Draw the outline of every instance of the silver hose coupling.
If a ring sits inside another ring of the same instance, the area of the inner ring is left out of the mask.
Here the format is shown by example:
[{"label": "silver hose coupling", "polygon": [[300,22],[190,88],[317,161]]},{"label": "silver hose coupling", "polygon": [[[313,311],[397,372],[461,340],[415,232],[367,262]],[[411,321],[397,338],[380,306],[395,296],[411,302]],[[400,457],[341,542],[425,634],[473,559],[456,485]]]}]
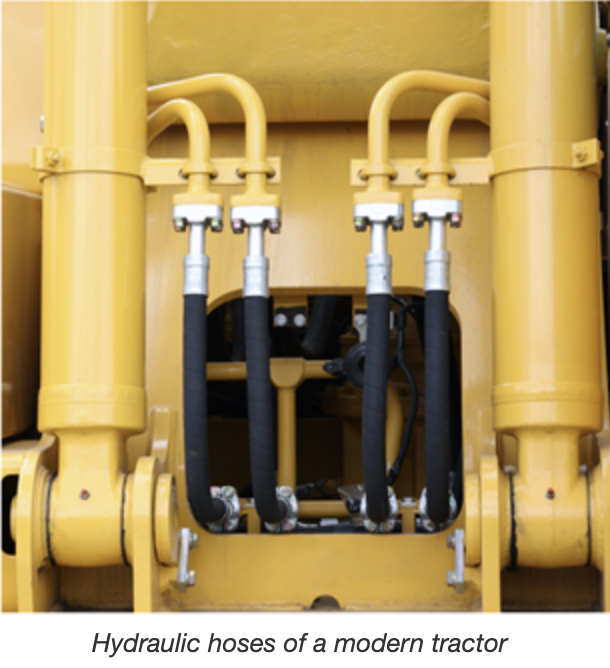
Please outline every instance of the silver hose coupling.
[{"label": "silver hose coupling", "polygon": [[357,232],[364,232],[369,225],[371,229],[371,251],[367,256],[366,262],[367,270],[366,294],[392,294],[392,259],[387,250],[387,229],[391,226],[394,231],[401,231],[404,226],[404,213],[402,204],[385,202],[376,203],[361,203],[354,205],[354,225]]},{"label": "silver hose coupling", "polygon": [[221,519],[215,522],[210,522],[205,525],[207,529],[215,533],[229,533],[237,530],[241,512],[239,497],[235,488],[231,486],[224,486],[222,487],[210,487],[210,493],[213,498],[221,500],[225,506],[225,513]]},{"label": "silver hose coupling", "polygon": [[382,523],[375,522],[368,517],[367,512],[367,498],[365,493],[362,498],[360,508],[360,512],[363,518],[364,527],[371,533],[389,533],[394,530],[398,517],[398,502],[393,489],[388,486],[388,497],[389,515]]},{"label": "silver hose coupling", "polygon": [[264,232],[266,228],[273,234],[279,233],[281,229],[281,213],[279,207],[273,206],[252,205],[250,206],[236,206],[231,209],[231,226],[233,233],[242,234],[247,227],[248,231],[248,253],[243,262],[244,274],[244,288],[243,293],[244,297],[256,296],[269,297],[268,283],[269,261],[264,252]]},{"label": "silver hose coupling", "polygon": [[427,490],[424,488],[421,495],[419,505],[419,515],[421,526],[426,532],[431,533],[443,530],[452,525],[457,516],[458,510],[457,503],[452,491],[448,490],[449,518],[438,527],[429,517],[427,513]]},{"label": "silver hose coupling", "polygon": [[189,228],[189,252],[184,259],[184,274],[183,295],[195,294],[208,296],[209,292],[209,268],[210,262],[209,258],[205,253],[205,233],[207,226],[214,232],[222,232],[222,218],[223,214],[222,207],[212,204],[176,204],[173,211],[174,230],[179,231],[184,231]]},{"label": "silver hose coupling", "polygon": [[451,227],[460,227],[462,220],[462,204],[461,200],[436,199],[421,199],[413,201],[412,214],[413,225],[418,228],[423,227],[426,222],[430,224],[429,237],[429,249],[425,254],[425,274],[424,291],[450,291],[450,254],[445,247],[445,224],[449,223]]},{"label": "silver hose coupling", "polygon": [[283,520],[279,522],[271,523],[266,522],[265,526],[268,531],[274,533],[285,533],[293,531],[296,529],[298,521],[298,501],[295,492],[288,486],[276,487],[276,499],[286,507],[287,512]]}]

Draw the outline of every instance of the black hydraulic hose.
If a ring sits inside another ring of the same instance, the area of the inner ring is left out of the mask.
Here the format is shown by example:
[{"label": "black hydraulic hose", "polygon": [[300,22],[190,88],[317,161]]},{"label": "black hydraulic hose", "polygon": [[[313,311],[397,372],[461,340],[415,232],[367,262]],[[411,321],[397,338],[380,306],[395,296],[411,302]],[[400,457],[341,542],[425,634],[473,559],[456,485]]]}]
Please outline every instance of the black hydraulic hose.
[{"label": "black hydraulic hose", "polygon": [[401,299],[392,297],[403,306],[400,312],[396,314],[397,344],[396,356],[398,364],[406,377],[409,384],[411,395],[411,404],[406,425],[403,432],[399,451],[395,461],[390,470],[386,483],[390,486],[394,485],[399,476],[404,460],[408,451],[408,447],[411,439],[417,415],[419,399],[419,395],[415,379],[411,371],[406,363],[404,349],[405,341],[404,337],[406,325],[406,314],[409,309],[409,305]]},{"label": "black hydraulic hose", "polygon": [[449,515],[450,424],[449,393],[449,327],[448,292],[443,290],[431,290],[426,293],[425,312],[425,434],[426,469],[427,512],[430,519],[438,526],[447,520]]},{"label": "black hydraulic hose", "polygon": [[200,526],[220,520],[225,515],[226,507],[222,500],[211,498],[208,447],[206,355],[207,345],[207,296],[198,294],[186,294],[184,298],[183,366],[184,437],[186,478],[188,503],[195,519]]},{"label": "black hydraulic hose", "polygon": [[450,470],[453,474],[453,482],[452,489],[458,509],[461,507],[463,494],[463,475],[462,452],[462,411],[460,378],[457,361],[457,357],[453,343],[450,338],[449,342],[450,388]]},{"label": "black hydraulic hose", "polygon": [[310,359],[319,359],[323,358],[329,341],[333,326],[334,315],[339,301],[339,297],[333,296],[319,296],[314,298],[310,322],[307,333],[301,345],[305,358]]},{"label": "black hydraulic hose", "polygon": [[233,331],[233,343],[231,353],[231,360],[234,361],[240,362],[245,360],[245,348],[244,315],[244,308],[243,299],[236,299],[231,302],[231,308]]},{"label": "black hydraulic hose", "polygon": [[258,515],[266,523],[278,523],[286,516],[287,507],[276,498],[275,448],[272,394],[270,374],[270,363],[268,321],[268,299],[261,296],[246,296],[244,300],[244,313],[245,329],[249,431],[251,467],[253,494]]},{"label": "black hydraulic hose", "polygon": [[374,522],[380,523],[386,520],[389,514],[385,456],[386,438],[385,432],[386,422],[386,399],[388,376],[390,295],[384,294],[368,295],[368,317],[364,379],[362,439],[364,474],[367,508],[367,515]]}]

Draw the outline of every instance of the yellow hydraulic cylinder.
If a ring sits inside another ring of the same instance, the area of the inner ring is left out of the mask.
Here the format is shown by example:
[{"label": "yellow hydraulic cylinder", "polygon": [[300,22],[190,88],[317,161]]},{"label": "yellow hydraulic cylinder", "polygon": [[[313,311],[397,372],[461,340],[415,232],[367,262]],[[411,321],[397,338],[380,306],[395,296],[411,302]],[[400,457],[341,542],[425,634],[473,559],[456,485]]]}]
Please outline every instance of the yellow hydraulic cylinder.
[{"label": "yellow hydraulic cylinder", "polygon": [[140,174],[146,148],[147,91],[146,86],[146,3],[136,2],[73,3],[46,3],[45,60],[45,155],[49,168],[43,184],[43,279],[41,390],[39,400],[39,429],[57,434],[60,446],[59,471],[50,496],[49,532],[51,552],[57,563],[80,566],[122,563],[121,526],[125,437],[145,429],[146,407],[144,387],[145,229],[145,188]]},{"label": "yellow hydraulic cylinder", "polygon": [[513,433],[518,439],[518,473],[514,478],[515,541],[520,566],[554,567],[586,564],[589,558],[587,489],[585,477],[578,472],[578,437],[599,430],[602,420],[598,179],[587,152],[596,148],[596,77],[594,4],[581,2],[491,2],[491,141],[494,172],[492,180],[494,336],[494,427],[498,432]]}]

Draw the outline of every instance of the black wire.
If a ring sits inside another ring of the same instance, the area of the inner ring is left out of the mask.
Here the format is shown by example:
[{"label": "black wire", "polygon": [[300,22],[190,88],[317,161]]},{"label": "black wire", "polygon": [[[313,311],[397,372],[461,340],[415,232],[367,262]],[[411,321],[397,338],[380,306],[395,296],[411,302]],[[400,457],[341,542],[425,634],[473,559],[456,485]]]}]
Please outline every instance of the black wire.
[{"label": "black wire", "polygon": [[396,358],[398,365],[405,375],[409,384],[411,393],[411,404],[407,421],[402,437],[399,451],[395,461],[390,470],[388,477],[388,485],[392,486],[396,481],[399,476],[404,460],[408,451],[408,447],[411,439],[417,414],[419,397],[417,386],[414,377],[406,363],[404,350],[405,342],[406,314],[408,313],[413,316],[413,305],[408,303],[399,297],[392,295],[392,299],[402,307],[399,313],[396,314],[397,343]]}]

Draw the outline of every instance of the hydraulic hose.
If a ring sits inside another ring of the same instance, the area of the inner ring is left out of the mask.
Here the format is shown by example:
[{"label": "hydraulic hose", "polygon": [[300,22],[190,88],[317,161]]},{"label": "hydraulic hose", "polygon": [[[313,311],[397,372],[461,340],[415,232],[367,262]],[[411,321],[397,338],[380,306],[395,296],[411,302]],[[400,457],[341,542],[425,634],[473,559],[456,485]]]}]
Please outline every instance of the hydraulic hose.
[{"label": "hydraulic hose", "polygon": [[339,301],[339,297],[333,296],[319,296],[314,298],[310,324],[306,335],[301,345],[305,359],[319,359],[323,358],[332,331],[334,315]]},{"label": "hydraulic hose", "polygon": [[270,366],[268,323],[268,298],[261,296],[244,296],[244,307],[249,427],[252,485],[256,509],[259,516],[266,523],[279,523],[287,516],[287,506],[279,501],[276,495],[275,446]]},{"label": "hydraulic hose", "polygon": [[185,450],[185,461],[188,503],[195,519],[200,526],[221,520],[225,514],[227,509],[223,501],[210,497],[210,482],[208,448],[207,393],[206,362],[207,332],[207,296],[200,294],[185,294],[184,299],[183,363],[184,436]]},{"label": "hydraulic hose", "polygon": [[364,373],[362,432],[363,462],[368,517],[374,522],[380,523],[386,520],[389,514],[388,491],[386,479],[385,435],[386,419],[386,395],[388,379],[390,294],[368,294],[368,321],[366,347],[366,361]]},{"label": "hydraulic hose", "polygon": [[448,290],[431,290],[426,292],[425,310],[425,420],[427,515],[438,526],[447,520],[449,515],[449,478],[450,456],[449,448],[450,440],[449,426],[450,422],[449,395],[449,327]]}]

